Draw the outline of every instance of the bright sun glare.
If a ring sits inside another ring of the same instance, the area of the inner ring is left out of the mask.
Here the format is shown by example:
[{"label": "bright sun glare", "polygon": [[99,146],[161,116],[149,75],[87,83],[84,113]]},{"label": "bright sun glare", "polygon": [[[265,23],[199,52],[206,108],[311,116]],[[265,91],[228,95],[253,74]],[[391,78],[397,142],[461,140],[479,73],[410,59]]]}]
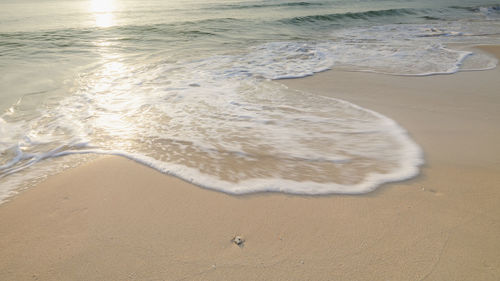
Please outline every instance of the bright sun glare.
[{"label": "bright sun glare", "polygon": [[96,26],[101,27],[108,27],[113,25],[114,24],[114,20],[112,12],[116,9],[114,0],[91,0],[91,11],[94,15],[96,23]]},{"label": "bright sun glare", "polygon": [[91,0],[91,11],[95,13],[107,13],[111,12],[115,9],[115,5],[114,0]]}]

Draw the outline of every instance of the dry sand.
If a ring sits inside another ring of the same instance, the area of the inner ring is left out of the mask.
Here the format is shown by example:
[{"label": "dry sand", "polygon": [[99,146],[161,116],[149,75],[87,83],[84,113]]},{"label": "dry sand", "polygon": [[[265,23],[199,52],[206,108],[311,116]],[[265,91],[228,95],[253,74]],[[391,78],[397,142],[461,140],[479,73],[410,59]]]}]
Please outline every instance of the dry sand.
[{"label": "dry sand", "polygon": [[[337,97],[377,111],[398,121],[422,147],[425,152],[426,163],[417,179],[385,185],[366,195],[309,197],[270,193],[241,196],[231,196],[197,187],[125,159],[114,157],[105,157],[53,177],[0,206],[0,280],[500,280],[500,72],[498,68],[494,70],[425,77],[399,77],[373,74],[330,71],[306,78],[283,81],[287,86],[318,94]],[[230,242],[234,235],[241,235],[246,241],[241,248]],[[485,47],[486,51],[500,55],[500,47]]]}]

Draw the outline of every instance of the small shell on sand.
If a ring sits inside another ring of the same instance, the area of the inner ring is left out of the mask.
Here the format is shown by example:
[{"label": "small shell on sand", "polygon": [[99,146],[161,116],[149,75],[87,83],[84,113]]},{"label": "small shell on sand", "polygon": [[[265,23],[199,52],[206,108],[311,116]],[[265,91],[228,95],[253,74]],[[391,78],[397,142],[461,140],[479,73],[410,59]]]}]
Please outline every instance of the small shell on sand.
[{"label": "small shell on sand", "polygon": [[246,241],[240,236],[235,236],[232,240],[233,243],[241,247],[244,245],[242,244]]}]

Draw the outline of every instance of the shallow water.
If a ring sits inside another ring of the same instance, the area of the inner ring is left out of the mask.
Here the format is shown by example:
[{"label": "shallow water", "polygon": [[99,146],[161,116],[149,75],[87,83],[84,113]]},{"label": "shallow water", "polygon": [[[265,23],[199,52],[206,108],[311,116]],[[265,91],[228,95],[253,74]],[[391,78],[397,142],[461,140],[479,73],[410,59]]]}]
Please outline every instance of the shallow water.
[{"label": "shallow water", "polygon": [[304,194],[349,193],[368,192],[384,182],[405,179],[418,173],[418,167],[423,161],[420,149],[394,121],[377,113],[340,100],[330,99],[288,89],[272,79],[301,77],[334,68],[400,75],[429,75],[496,67],[496,60],[486,55],[447,47],[450,43],[471,44],[497,44],[500,27],[500,13],[498,4],[486,1],[170,1],[44,1],[2,1],[0,9],[0,200],[8,197],[19,187],[78,162],[77,157],[58,156],[95,153],[123,155],[205,187],[236,194],[260,191],[279,191]]}]

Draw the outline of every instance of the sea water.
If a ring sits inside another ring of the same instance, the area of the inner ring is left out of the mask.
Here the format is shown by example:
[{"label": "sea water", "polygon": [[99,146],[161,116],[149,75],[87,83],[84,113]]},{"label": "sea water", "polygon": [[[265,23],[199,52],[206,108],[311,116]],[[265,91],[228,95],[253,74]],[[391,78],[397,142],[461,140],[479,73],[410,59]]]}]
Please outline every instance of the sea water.
[{"label": "sea water", "polygon": [[108,154],[124,156],[201,186],[233,194],[267,191],[277,191],[300,194],[363,193],[373,190],[382,183],[405,179],[416,175],[423,161],[421,149],[396,122],[378,113],[341,100],[288,89],[278,79],[302,77],[330,69],[377,72],[389,75],[433,75],[494,68],[498,61],[487,55],[450,47],[471,44],[499,44],[500,6],[497,1],[410,1],[377,0],[244,1],[74,0],[5,0],[0,3],[0,200],[6,199],[19,189],[86,159],[83,155]]}]

